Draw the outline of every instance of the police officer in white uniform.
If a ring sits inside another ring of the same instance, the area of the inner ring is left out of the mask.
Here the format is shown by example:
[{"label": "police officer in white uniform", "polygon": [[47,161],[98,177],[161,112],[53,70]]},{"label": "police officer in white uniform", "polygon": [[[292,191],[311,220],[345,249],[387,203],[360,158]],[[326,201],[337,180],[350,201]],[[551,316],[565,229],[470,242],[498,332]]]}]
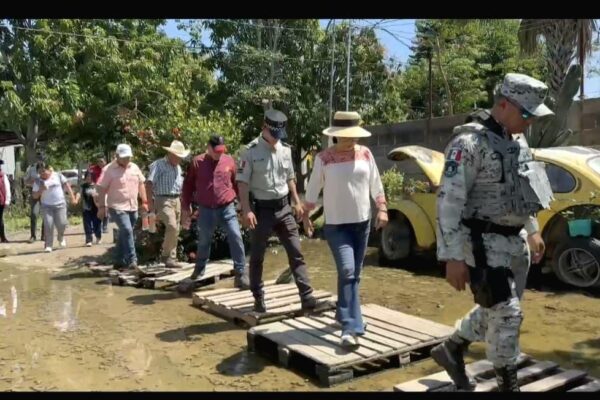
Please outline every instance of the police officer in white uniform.
[{"label": "police officer in white uniform", "polygon": [[[287,253],[290,267],[300,294],[302,307],[305,311],[314,309],[317,303],[308,276],[306,264],[301,252],[298,227],[293,212],[298,219],[302,217],[304,211],[296,190],[294,170],[290,146],[279,140],[284,137],[287,118],[282,112],[272,109],[265,113],[261,136],[246,146],[245,152],[241,155],[236,179],[238,183],[244,225],[252,229],[249,268],[250,287],[255,299],[254,311],[259,312],[266,312],[262,277],[264,256],[269,236],[274,230]],[[294,202],[293,210],[289,200],[290,196]]]}]

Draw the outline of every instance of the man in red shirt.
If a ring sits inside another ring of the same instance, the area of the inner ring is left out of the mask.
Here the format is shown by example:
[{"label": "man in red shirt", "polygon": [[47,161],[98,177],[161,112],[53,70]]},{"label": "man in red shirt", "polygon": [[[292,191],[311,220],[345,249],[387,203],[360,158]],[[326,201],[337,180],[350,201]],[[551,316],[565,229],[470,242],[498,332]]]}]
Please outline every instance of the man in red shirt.
[{"label": "man in red shirt", "polygon": [[100,155],[98,157],[97,155],[96,163],[89,166],[88,170],[90,171],[93,183],[97,183],[101,175],[103,169],[106,165],[107,164],[105,159],[104,156]]},{"label": "man in red shirt", "polygon": [[186,282],[184,290],[204,273],[206,264],[209,258],[212,238],[217,222],[225,229],[232,259],[234,264],[235,275],[234,286],[241,289],[249,289],[249,283],[247,271],[245,267],[245,252],[236,210],[234,202],[237,196],[236,173],[236,163],[232,157],[224,153],[226,149],[224,138],[218,135],[212,135],[209,139],[206,152],[195,157],[192,161],[184,178],[181,205],[182,209],[181,224],[184,229],[189,229],[191,217],[191,202],[197,203],[199,207],[199,215],[197,221],[198,242],[195,268],[190,278],[192,282]]}]

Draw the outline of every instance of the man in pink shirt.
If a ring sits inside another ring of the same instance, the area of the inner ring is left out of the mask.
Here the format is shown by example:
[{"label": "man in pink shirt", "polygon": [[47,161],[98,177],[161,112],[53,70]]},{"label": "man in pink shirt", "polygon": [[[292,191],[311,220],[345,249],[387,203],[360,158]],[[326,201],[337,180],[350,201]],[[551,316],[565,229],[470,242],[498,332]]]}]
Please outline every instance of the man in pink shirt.
[{"label": "man in pink shirt", "polygon": [[126,144],[118,144],[116,152],[116,159],[107,166],[97,185],[99,204],[98,218],[102,219],[106,216],[107,208],[111,220],[117,224],[119,234],[115,254],[114,269],[137,269],[137,259],[135,248],[133,231],[138,215],[138,195],[142,201],[142,209],[148,213],[148,205],[144,183],[145,179],[139,167],[134,163],[130,162],[132,155],[131,147]]}]

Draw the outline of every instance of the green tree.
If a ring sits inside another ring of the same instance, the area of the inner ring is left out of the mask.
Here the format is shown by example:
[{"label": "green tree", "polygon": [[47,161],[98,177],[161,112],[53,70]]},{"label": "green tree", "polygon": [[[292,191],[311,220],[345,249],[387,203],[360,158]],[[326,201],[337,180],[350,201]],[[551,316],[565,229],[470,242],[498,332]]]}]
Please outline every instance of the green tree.
[{"label": "green tree", "polygon": [[[83,99],[83,95],[77,80],[77,62],[76,57],[77,39],[67,34],[72,31],[73,22],[69,20],[55,20],[9,19],[0,21],[0,52],[2,56],[0,62],[0,126],[16,133],[19,140],[25,147],[25,155],[28,163],[33,163],[38,142],[41,135],[60,137],[70,128]],[[48,35],[42,31],[49,29],[64,34]]]}]

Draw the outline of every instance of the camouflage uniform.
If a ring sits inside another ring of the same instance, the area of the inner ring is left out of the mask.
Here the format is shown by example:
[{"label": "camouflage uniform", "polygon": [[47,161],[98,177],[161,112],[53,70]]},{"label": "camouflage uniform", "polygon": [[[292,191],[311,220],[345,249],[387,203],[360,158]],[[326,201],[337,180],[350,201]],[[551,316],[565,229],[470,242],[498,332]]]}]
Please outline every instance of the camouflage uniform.
[{"label": "camouflage uniform", "polygon": [[[519,328],[523,317],[519,301],[524,291],[529,265],[529,251],[526,239],[527,234],[535,233],[539,227],[534,216],[521,216],[513,214],[497,215],[503,198],[489,198],[476,204],[488,206],[479,210],[471,205],[473,197],[469,197],[469,193],[475,185],[501,181],[502,167],[500,159],[493,159],[494,153],[487,138],[479,133],[460,133],[451,142],[446,153],[446,167],[438,194],[437,231],[438,258],[444,260],[464,260],[469,267],[475,266],[469,229],[460,222],[464,217],[469,218],[475,215],[501,225],[516,226],[525,226],[518,236],[508,237],[493,233],[484,234],[483,238],[488,264],[492,268],[503,268],[510,266],[514,276],[513,298],[489,308],[483,308],[477,304],[466,317],[456,323],[458,336],[471,341],[485,341],[487,345],[487,358],[499,367],[516,363],[519,352],[518,343]],[[473,128],[475,124],[467,124],[455,130],[459,132]],[[465,211],[470,211],[470,215],[464,215]]]},{"label": "camouflage uniform", "polygon": [[[454,136],[445,150],[446,161],[438,195],[436,232],[438,260],[463,260],[470,267],[471,289],[475,295],[473,276],[479,266],[474,255],[473,236],[478,236],[485,250],[482,256],[488,270],[506,275],[504,282],[506,296],[489,303],[489,307],[476,306],[461,320],[456,322],[456,330],[450,339],[465,350],[469,343],[475,341],[486,341],[486,356],[493,364],[496,369],[513,368],[516,364],[519,353],[519,331],[523,316],[520,303],[526,283],[530,260],[527,236],[538,231],[536,212],[541,209],[548,208],[553,196],[542,164],[535,161],[523,135],[511,135],[483,109],[473,115],[468,123],[454,128]],[[547,115],[552,112],[542,104],[547,89],[544,84],[527,76],[518,74],[508,74],[499,92],[510,101],[515,102],[533,116]],[[479,224],[510,230],[511,234],[493,232],[488,230],[471,232],[468,221],[475,221]],[[460,353],[459,367],[464,371],[464,362]]]}]

